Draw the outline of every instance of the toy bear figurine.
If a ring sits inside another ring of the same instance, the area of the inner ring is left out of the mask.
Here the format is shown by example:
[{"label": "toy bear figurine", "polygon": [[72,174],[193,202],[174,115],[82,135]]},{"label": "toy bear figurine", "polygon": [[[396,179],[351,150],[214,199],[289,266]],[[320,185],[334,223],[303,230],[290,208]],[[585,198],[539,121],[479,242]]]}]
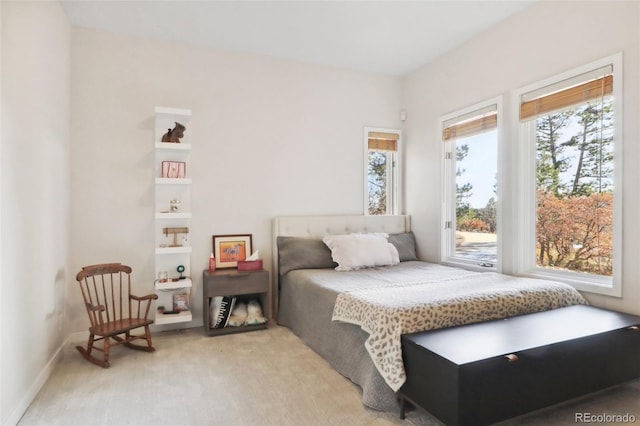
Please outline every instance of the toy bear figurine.
[{"label": "toy bear figurine", "polygon": [[184,137],[184,132],[187,128],[182,124],[175,121],[175,127],[172,129],[168,129],[168,132],[163,135],[161,141],[163,142],[176,143],[180,143],[180,138]]},{"label": "toy bear figurine", "polygon": [[255,300],[250,300],[247,305],[247,315],[245,323],[247,325],[255,325],[264,324],[267,322],[267,318],[263,317],[262,308],[259,302]]}]

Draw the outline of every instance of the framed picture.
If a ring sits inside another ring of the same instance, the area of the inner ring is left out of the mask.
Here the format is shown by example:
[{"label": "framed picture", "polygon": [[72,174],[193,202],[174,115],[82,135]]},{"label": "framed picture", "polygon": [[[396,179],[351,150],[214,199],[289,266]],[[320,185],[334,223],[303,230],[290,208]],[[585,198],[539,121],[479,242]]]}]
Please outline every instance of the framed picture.
[{"label": "framed picture", "polygon": [[213,235],[213,250],[216,263],[216,268],[236,268],[238,260],[245,260],[252,252],[252,234],[246,234],[242,235]]},{"label": "framed picture", "polygon": [[173,297],[173,310],[178,312],[185,311],[190,311],[188,294],[184,293],[182,294],[174,294]]},{"label": "framed picture", "polygon": [[162,161],[162,178],[185,178],[186,174],[186,162]]}]

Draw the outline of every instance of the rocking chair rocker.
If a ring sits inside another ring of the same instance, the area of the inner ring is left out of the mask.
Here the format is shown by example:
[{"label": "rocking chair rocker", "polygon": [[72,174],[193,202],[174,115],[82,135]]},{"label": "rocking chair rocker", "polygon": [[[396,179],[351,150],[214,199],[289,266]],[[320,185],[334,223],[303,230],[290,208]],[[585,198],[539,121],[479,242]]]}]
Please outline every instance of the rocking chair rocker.
[{"label": "rocking chair rocker", "polygon": [[[122,344],[129,348],[149,352],[154,352],[149,325],[154,321],[148,318],[152,300],[159,298],[154,294],[139,297],[131,294],[131,267],[117,263],[110,263],[86,266],[77,274],[76,279],[81,289],[90,322],[89,335],[87,347],[76,346],[77,350],[89,361],[104,368],[110,367],[109,354],[111,346]],[[144,326],[144,334],[134,335],[130,331]],[[95,350],[103,352],[103,359],[98,359],[91,354]],[[131,343],[139,339],[146,340],[146,346]],[[102,349],[94,344],[101,340],[103,341]]]}]

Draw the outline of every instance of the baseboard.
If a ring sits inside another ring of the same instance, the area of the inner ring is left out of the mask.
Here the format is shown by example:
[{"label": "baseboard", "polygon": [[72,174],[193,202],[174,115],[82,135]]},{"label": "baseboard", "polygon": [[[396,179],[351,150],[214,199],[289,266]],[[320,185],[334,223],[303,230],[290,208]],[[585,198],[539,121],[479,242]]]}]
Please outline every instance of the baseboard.
[{"label": "baseboard", "polygon": [[20,420],[50,376],[55,366],[61,359],[65,342],[58,348],[39,374],[26,393],[20,400],[16,406],[6,419],[2,419],[2,425],[16,425]]},{"label": "baseboard", "polygon": [[50,376],[53,370],[62,357],[64,349],[68,344],[87,340],[89,335],[88,331],[83,332],[78,332],[70,334],[55,352],[51,358],[46,364],[26,393],[20,400],[16,406],[8,416],[0,420],[0,424],[5,425],[17,425],[18,423]]}]

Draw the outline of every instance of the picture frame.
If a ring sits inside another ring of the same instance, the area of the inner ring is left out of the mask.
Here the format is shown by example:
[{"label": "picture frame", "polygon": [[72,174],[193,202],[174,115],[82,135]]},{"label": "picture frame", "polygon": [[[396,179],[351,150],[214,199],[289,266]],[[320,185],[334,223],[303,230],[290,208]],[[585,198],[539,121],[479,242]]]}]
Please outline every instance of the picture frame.
[{"label": "picture frame", "polygon": [[185,311],[189,311],[190,309],[189,302],[189,298],[188,294],[184,293],[179,293],[181,294],[174,294],[173,297],[173,311],[180,312]]},{"label": "picture frame", "polygon": [[237,268],[237,262],[244,260],[252,254],[252,234],[239,234],[237,235],[229,234],[227,235],[215,235],[212,237],[213,241],[213,252],[215,258],[216,268]]},{"label": "picture frame", "polygon": [[178,178],[182,179],[186,177],[186,162],[164,161],[162,163],[162,173],[161,177],[166,178]]}]

